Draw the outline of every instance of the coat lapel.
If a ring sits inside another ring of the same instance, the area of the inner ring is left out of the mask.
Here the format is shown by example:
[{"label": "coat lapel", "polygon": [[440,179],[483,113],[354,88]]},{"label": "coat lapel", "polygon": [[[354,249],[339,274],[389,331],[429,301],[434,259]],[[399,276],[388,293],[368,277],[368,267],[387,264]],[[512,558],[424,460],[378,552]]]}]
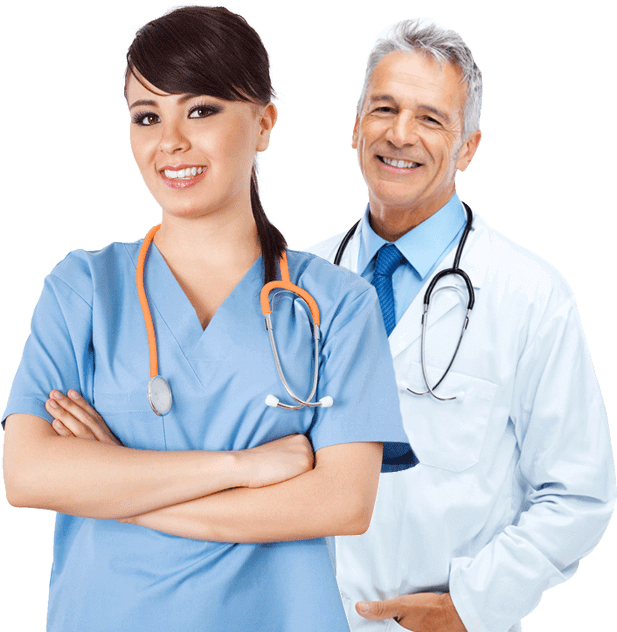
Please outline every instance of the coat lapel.
[{"label": "coat lapel", "polygon": [[[430,280],[441,271],[453,266],[456,248],[446,256],[446,257],[427,281],[397,324],[389,339],[393,359],[420,338],[422,330],[421,321],[424,308],[424,296]],[[488,232],[483,221],[474,214],[473,228],[463,251],[461,267],[470,277],[476,296],[476,303],[479,298],[479,293],[486,274],[490,252],[490,244]],[[439,281],[434,289],[431,297],[428,315],[427,332],[433,327],[451,310],[461,304],[466,305],[468,298],[467,288],[462,278],[457,275],[448,275]],[[439,293],[439,287],[454,286],[457,290],[449,289]],[[474,317],[471,311],[470,320]]]}]

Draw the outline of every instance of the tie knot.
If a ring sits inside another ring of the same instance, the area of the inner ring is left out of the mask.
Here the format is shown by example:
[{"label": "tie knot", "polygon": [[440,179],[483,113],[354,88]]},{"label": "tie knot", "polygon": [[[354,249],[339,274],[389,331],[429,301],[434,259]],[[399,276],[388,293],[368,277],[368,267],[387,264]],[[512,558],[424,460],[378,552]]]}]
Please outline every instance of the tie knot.
[{"label": "tie knot", "polygon": [[404,256],[394,244],[390,243],[382,246],[378,251],[375,264],[374,275],[381,275],[391,277],[393,273],[404,260]]}]

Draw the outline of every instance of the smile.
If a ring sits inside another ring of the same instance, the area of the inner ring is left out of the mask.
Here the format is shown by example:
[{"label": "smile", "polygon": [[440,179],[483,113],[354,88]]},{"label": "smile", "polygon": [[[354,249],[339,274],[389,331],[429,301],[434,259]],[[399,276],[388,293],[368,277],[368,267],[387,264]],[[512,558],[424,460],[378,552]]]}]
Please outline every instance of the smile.
[{"label": "smile", "polygon": [[416,168],[421,166],[421,164],[416,162],[400,160],[393,159],[381,156],[377,156],[380,161],[385,164],[389,166],[401,169],[409,169]]},{"label": "smile", "polygon": [[194,177],[201,174],[206,169],[203,167],[190,167],[183,169],[177,170],[165,169],[163,172],[166,177],[171,179],[186,178]]},{"label": "smile", "polygon": [[173,168],[169,167],[161,169],[159,172],[164,183],[168,186],[175,189],[183,189],[191,187],[196,184],[204,178],[207,171],[207,167],[201,166],[195,166],[181,165],[180,168]]}]

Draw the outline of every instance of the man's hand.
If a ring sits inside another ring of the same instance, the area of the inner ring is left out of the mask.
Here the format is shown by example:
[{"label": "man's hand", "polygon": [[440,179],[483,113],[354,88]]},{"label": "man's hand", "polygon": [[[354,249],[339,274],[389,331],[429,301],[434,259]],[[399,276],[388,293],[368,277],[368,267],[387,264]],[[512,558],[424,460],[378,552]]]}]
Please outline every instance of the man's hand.
[{"label": "man's hand", "polygon": [[430,593],[416,593],[384,601],[360,602],[356,604],[356,610],[363,617],[370,620],[383,620],[393,618],[403,628],[417,632],[467,632],[454,606],[449,593],[440,594]]},{"label": "man's hand", "polygon": [[46,403],[46,409],[54,418],[52,426],[57,434],[64,437],[72,436],[83,439],[87,439],[115,445],[122,445],[108,427],[103,419],[93,407],[89,405],[83,397],[75,390],[69,390],[67,396],[54,389]]}]

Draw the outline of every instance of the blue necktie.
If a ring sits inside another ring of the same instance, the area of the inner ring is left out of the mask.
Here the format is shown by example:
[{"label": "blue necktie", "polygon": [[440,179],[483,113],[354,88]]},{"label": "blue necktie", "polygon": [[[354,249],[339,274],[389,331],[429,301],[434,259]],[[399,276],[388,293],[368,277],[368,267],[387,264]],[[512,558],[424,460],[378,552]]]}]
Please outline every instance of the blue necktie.
[{"label": "blue necktie", "polygon": [[392,282],[392,274],[405,259],[402,254],[395,245],[390,243],[382,246],[377,253],[373,278],[371,283],[375,286],[378,296],[387,333],[389,337],[396,324],[394,301]]}]

